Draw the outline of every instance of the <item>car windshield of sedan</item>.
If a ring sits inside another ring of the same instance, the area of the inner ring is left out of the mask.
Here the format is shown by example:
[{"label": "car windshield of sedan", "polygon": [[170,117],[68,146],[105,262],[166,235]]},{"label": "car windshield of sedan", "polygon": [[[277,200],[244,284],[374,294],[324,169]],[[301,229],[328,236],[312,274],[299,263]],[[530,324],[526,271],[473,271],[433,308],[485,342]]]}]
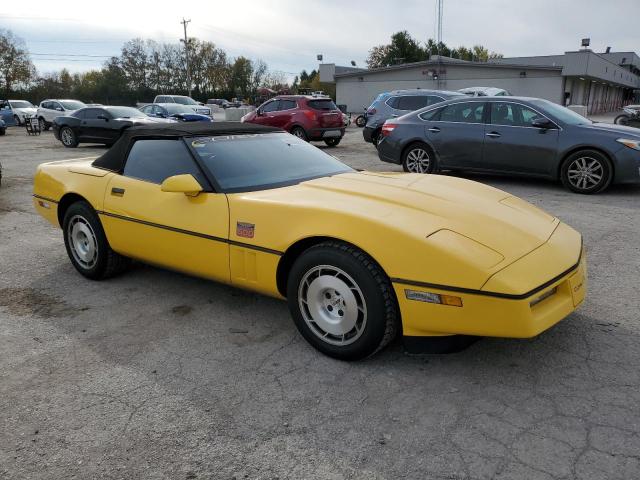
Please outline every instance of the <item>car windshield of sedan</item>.
[{"label": "car windshield of sedan", "polygon": [[66,100],[64,101],[59,101],[59,103],[63,106],[65,110],[78,110],[78,109],[86,107],[86,106],[83,102],[71,100],[71,101]]},{"label": "car windshield of sedan", "polygon": [[110,107],[106,110],[115,118],[143,118],[148,116],[146,114],[132,107]]},{"label": "car windshield of sedan", "polygon": [[34,105],[27,101],[22,101],[18,100],[20,101],[9,101],[10,104],[12,108],[35,108]]},{"label": "car windshield of sedan", "polygon": [[592,121],[573,111],[567,108],[546,100],[539,99],[531,102],[534,105],[542,108],[562,122],[571,125],[585,125],[593,123]]},{"label": "car windshield of sedan", "polygon": [[194,110],[184,105],[178,104],[167,104],[162,106],[165,108],[169,114],[183,113],[194,114],[195,114]]},{"label": "car windshield of sedan", "polygon": [[175,103],[185,105],[199,105],[196,101],[189,97],[181,97],[177,96],[173,98],[175,102]]},{"label": "car windshield of sedan", "polygon": [[227,192],[236,192],[275,188],[317,178],[354,171],[351,168],[314,146],[287,133],[272,133],[268,134],[220,136],[212,137],[197,137],[188,140],[195,151],[213,175],[221,189]]}]

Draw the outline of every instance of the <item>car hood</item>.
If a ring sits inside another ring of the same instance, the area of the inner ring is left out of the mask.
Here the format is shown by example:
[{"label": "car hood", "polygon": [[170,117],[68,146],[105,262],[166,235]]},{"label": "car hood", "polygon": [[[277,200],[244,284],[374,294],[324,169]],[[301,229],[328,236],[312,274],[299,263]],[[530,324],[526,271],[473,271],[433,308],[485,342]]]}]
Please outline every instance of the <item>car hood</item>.
[{"label": "car hood", "polygon": [[13,108],[14,111],[23,114],[28,114],[32,115],[36,114],[37,110],[37,108],[35,107],[27,107],[23,108]]},{"label": "car hood", "polygon": [[640,131],[638,128],[632,127],[613,124],[603,123],[596,122],[596,123],[582,125],[582,127],[592,130],[604,132],[616,133],[618,134],[627,136],[631,135],[635,138],[640,138]]},{"label": "car hood", "polygon": [[[338,175],[304,182],[298,186],[300,190],[298,198],[310,198],[328,206],[334,205],[339,197],[339,209],[356,214],[372,216],[382,221],[392,223],[409,234],[422,239],[442,230],[452,231],[475,241],[492,250],[511,262],[532,251],[547,241],[559,224],[559,220],[525,201],[500,190],[472,181],[440,175],[390,174],[359,172]],[[404,217],[404,222],[397,221]]]}]

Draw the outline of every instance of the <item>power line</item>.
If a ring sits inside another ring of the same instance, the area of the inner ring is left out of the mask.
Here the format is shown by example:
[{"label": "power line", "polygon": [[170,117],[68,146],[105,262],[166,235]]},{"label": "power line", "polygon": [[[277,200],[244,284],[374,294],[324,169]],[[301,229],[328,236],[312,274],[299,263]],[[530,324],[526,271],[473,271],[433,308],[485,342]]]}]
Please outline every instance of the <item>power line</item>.
[{"label": "power line", "polygon": [[37,53],[29,52],[30,55],[42,56],[46,56],[69,57],[87,57],[106,58],[110,58],[114,55],[104,55],[82,54],[76,54],[54,53]]}]

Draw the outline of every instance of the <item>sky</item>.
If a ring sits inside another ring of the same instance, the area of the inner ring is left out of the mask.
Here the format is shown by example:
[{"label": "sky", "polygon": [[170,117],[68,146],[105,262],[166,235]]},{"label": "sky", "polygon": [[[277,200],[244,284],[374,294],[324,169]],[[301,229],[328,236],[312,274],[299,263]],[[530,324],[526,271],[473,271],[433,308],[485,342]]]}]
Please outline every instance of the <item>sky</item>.
[{"label": "sky", "polygon": [[[162,0],[110,0],[106,2],[67,0],[62,4],[48,0],[31,0],[24,2],[5,0],[0,3],[0,29],[8,29],[25,40],[39,73],[50,72],[65,67],[74,72],[99,68],[108,57],[118,54],[123,43],[134,37],[148,38],[163,42],[177,42],[183,35],[182,18],[190,19],[188,34],[209,41],[226,50],[231,57],[244,56],[265,61],[271,70],[284,72],[290,80],[303,69],[309,71],[317,67],[316,54],[323,54],[324,62],[348,66],[352,60],[364,68],[368,51],[373,46],[387,42],[394,31],[407,30],[420,42],[435,37],[435,0],[232,0],[182,0],[178,2]],[[550,55],[580,49],[580,38],[590,37],[593,51],[603,51],[609,45],[613,51],[640,51],[640,0],[444,0],[443,25],[443,42],[452,47],[479,44],[507,56]]]}]

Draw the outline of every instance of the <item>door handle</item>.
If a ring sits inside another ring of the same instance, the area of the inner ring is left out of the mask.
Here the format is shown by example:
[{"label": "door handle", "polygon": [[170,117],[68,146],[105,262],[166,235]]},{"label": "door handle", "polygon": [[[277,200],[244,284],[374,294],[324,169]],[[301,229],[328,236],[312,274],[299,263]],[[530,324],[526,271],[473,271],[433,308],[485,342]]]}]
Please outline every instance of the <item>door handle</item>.
[{"label": "door handle", "polygon": [[428,129],[431,132],[436,133],[440,132],[440,128],[436,127],[432,127]]},{"label": "door handle", "polygon": [[120,196],[124,195],[125,191],[125,189],[124,188],[114,187],[111,190],[111,194],[113,195]]},{"label": "door handle", "polygon": [[500,134],[496,132],[490,132],[485,134],[487,137],[496,138],[501,137],[501,134]]}]

